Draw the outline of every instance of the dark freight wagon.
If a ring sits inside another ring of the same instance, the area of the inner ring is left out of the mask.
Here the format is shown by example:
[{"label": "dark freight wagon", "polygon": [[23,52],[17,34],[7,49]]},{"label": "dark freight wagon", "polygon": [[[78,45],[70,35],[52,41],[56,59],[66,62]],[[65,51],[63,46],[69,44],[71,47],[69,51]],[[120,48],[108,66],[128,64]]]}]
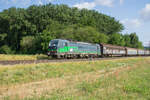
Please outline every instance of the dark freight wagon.
[{"label": "dark freight wagon", "polygon": [[104,57],[109,56],[125,56],[126,54],[126,49],[124,47],[111,45],[109,44],[100,44],[102,56]]}]

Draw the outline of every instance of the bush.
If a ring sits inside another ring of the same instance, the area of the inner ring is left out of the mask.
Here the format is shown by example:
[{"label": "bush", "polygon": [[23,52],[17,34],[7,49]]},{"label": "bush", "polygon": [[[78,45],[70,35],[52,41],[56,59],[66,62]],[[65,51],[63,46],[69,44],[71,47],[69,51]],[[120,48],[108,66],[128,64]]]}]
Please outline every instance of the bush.
[{"label": "bush", "polygon": [[39,42],[39,39],[37,37],[33,36],[26,36],[24,37],[23,37],[20,44],[21,48],[21,53],[29,54],[33,54],[37,53],[38,49],[39,49],[39,45],[37,44],[41,44],[37,42]]},{"label": "bush", "polygon": [[13,52],[9,46],[5,45],[0,48],[0,53],[3,54],[12,54]]}]

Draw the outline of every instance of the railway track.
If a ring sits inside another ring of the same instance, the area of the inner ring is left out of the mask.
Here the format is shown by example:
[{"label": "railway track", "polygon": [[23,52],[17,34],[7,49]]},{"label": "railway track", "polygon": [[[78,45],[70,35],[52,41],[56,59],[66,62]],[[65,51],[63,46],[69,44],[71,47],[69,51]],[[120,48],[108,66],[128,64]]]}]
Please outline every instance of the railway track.
[{"label": "railway track", "polygon": [[44,63],[59,62],[70,62],[85,61],[91,61],[102,60],[106,60],[117,59],[124,58],[125,59],[130,57],[110,57],[112,58],[108,57],[110,58],[99,58],[85,59],[58,59],[44,60],[21,60],[7,61],[0,61],[0,65],[10,65],[25,64],[35,64]]}]

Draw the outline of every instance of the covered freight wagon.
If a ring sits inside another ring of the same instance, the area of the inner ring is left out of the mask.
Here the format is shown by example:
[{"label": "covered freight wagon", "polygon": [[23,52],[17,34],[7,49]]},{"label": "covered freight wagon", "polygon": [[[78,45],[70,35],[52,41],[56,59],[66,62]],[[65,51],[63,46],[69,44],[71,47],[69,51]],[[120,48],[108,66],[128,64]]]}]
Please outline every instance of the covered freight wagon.
[{"label": "covered freight wagon", "polygon": [[145,54],[145,50],[139,49],[138,50],[138,55],[140,56],[144,56]]},{"label": "covered freight wagon", "polygon": [[150,54],[150,50],[145,50],[145,56],[149,56]]},{"label": "covered freight wagon", "polygon": [[125,56],[126,54],[126,49],[124,47],[111,45],[109,44],[105,44],[102,43],[100,44],[101,48],[101,52],[103,57],[108,56]]},{"label": "covered freight wagon", "polygon": [[125,50],[126,48],[126,56],[137,56],[138,54],[138,49],[126,47]]}]

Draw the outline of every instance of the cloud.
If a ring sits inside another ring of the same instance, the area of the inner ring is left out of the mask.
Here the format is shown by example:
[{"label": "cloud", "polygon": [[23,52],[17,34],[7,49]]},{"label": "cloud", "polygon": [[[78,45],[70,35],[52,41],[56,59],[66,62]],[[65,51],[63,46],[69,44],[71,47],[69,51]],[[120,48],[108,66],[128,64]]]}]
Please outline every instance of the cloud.
[{"label": "cloud", "polygon": [[[12,6],[21,7],[28,6],[34,4],[41,5],[49,3],[53,1],[54,0],[1,0],[3,5],[4,3],[7,7],[7,5],[11,7]],[[0,3],[1,5],[1,1]]]},{"label": "cloud", "polygon": [[72,6],[75,7],[76,7],[80,9],[86,8],[87,9],[92,9],[97,6],[102,6],[109,7],[113,7],[115,2],[116,1],[117,1],[121,4],[123,4],[124,0],[94,0],[91,2],[81,2],[74,5]]},{"label": "cloud", "polygon": [[17,0],[12,0],[13,3],[17,3]]},{"label": "cloud", "polygon": [[76,7],[80,9],[86,8],[87,9],[92,9],[97,6],[101,6],[112,7],[113,5],[114,0],[95,0],[92,2],[84,2],[75,4],[73,7]]},{"label": "cloud", "polygon": [[119,0],[120,5],[122,5],[124,1],[125,0]]},{"label": "cloud", "polygon": [[32,1],[36,1],[38,5],[42,5],[52,2],[54,0],[30,0]]},{"label": "cloud", "polygon": [[87,9],[92,9],[97,5],[93,2],[82,2],[84,3],[76,4],[73,6],[76,7],[80,9],[86,8]]},{"label": "cloud", "polygon": [[140,11],[140,15],[143,20],[146,21],[150,21],[150,4],[146,4],[145,7],[146,8],[144,8]]},{"label": "cloud", "polygon": [[38,4],[41,5],[43,5],[43,2],[40,0],[38,0]]},{"label": "cloud", "polygon": [[120,22],[125,25],[126,28],[139,28],[142,24],[142,22],[138,19],[125,19],[121,21]]},{"label": "cloud", "polygon": [[95,0],[95,2],[94,0],[95,4],[104,6],[108,7],[112,7],[114,2],[114,0]]}]

